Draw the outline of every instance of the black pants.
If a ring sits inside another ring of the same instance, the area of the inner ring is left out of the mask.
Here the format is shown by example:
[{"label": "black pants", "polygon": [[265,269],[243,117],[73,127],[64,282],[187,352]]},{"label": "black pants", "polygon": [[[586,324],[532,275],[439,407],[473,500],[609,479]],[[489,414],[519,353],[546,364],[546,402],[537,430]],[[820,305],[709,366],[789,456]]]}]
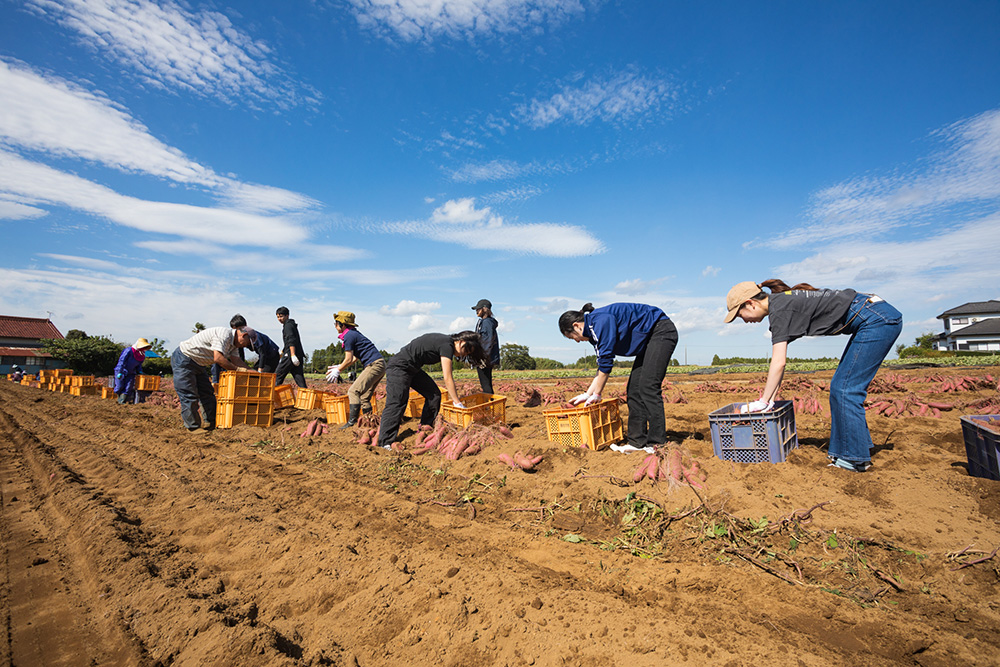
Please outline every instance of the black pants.
[{"label": "black pants", "polygon": [[280,357],[276,355],[274,356],[260,357],[256,365],[256,370],[265,373],[275,373],[280,361]]},{"label": "black pants", "polygon": [[291,374],[297,385],[302,389],[307,387],[302,364],[304,362],[300,357],[300,366],[293,366],[290,355],[285,354],[281,358],[275,371],[276,375],[275,384],[278,385],[282,384],[287,375]]},{"label": "black pants", "polygon": [[491,366],[486,368],[477,368],[477,371],[482,393],[494,394],[492,377],[493,371],[493,367]]},{"label": "black pants", "polygon": [[678,337],[676,328],[671,320],[663,319],[655,324],[649,336],[645,350],[635,358],[627,386],[628,423],[627,430],[628,443],[636,447],[642,447],[667,443],[665,423],[664,405],[662,398],[662,383],[673,352],[677,344]]},{"label": "black pants", "polygon": [[383,447],[389,446],[396,440],[403,415],[409,401],[409,392],[411,388],[425,398],[420,421],[421,425],[432,425],[440,409],[442,397],[441,393],[433,379],[420,368],[409,365],[394,365],[390,363],[386,372],[386,393],[385,404],[380,418],[379,439],[378,444]]}]

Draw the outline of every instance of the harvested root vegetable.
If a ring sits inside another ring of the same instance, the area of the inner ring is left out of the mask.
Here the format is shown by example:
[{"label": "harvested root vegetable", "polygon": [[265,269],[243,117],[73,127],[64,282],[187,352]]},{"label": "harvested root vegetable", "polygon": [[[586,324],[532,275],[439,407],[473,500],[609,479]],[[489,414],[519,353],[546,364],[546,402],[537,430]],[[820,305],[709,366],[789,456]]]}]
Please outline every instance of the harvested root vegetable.
[{"label": "harvested root vegetable", "polygon": [[514,435],[510,428],[504,424],[498,424],[496,429],[504,438],[513,439]]},{"label": "harvested root vegetable", "polygon": [[647,476],[650,465],[657,459],[657,454],[651,454],[644,458],[642,462],[635,470],[633,474],[633,482],[638,483]]},{"label": "harvested root vegetable", "polygon": [[405,453],[405,448],[403,444],[399,442],[395,442],[391,444],[390,448],[393,452],[400,453]]},{"label": "harvested root vegetable", "polygon": [[497,457],[499,461],[509,466],[513,469],[520,469],[516,463],[511,455],[505,453],[501,453]]}]

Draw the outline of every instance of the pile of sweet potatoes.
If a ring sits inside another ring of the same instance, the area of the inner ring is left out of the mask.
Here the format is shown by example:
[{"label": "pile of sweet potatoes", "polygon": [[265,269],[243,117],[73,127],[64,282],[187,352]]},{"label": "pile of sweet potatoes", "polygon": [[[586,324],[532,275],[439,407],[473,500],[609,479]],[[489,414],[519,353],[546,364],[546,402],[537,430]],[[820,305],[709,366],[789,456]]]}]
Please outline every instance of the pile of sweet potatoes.
[{"label": "pile of sweet potatoes", "polygon": [[912,394],[899,399],[892,399],[870,400],[866,406],[866,410],[887,417],[897,418],[905,416],[924,416],[940,418],[941,412],[955,409],[955,405],[948,403],[922,401]]},{"label": "pile of sweet potatoes", "polygon": [[650,479],[653,483],[662,482],[667,482],[672,486],[679,484],[687,484],[698,489],[703,489],[708,475],[702,470],[698,461],[690,457],[686,457],[683,451],[677,447],[667,446],[656,448],[653,454],[647,455],[633,473],[633,483],[640,483],[645,479]]}]

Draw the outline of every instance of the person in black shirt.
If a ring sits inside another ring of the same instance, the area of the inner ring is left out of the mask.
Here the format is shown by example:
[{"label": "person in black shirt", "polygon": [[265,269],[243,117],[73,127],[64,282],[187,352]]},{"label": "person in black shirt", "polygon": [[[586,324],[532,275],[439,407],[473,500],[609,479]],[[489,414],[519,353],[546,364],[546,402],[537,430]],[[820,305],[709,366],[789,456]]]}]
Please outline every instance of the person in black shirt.
[{"label": "person in black shirt", "polygon": [[476,333],[480,335],[483,347],[487,355],[488,363],[485,367],[477,368],[481,388],[484,393],[493,394],[493,384],[492,379],[493,369],[500,367],[500,347],[497,333],[498,321],[493,317],[491,301],[482,298],[473,308],[479,318],[476,325]]},{"label": "person in black shirt", "polygon": [[276,311],[276,317],[283,327],[282,333],[283,345],[282,354],[275,371],[276,375],[275,385],[282,384],[286,376],[290,373],[298,386],[302,388],[306,388],[306,383],[303,368],[305,357],[298,330],[295,321],[289,317],[289,311],[287,307],[279,307]]},{"label": "person in black shirt", "polygon": [[[727,296],[727,315],[723,322],[730,323],[738,316],[746,322],[759,322],[768,317],[772,341],[772,354],[766,383],[760,398],[742,407],[741,412],[770,410],[783,378],[788,343],[804,336],[851,335],[830,385],[831,432],[828,453],[831,460],[830,465],[857,472],[865,472],[870,466],[870,451],[874,446],[867,425],[864,404],[868,387],[902,330],[901,313],[878,296],[858,293],[853,290],[819,290],[805,283],[790,288],[781,280],[771,279],[758,284],[748,281],[735,285]],[[766,286],[771,293],[762,292]]]},{"label": "person in black shirt", "polygon": [[477,368],[482,367],[487,361],[479,335],[472,331],[464,331],[456,334],[428,333],[415,338],[390,359],[386,371],[386,399],[380,422],[378,446],[388,450],[397,437],[401,420],[409,399],[409,389],[413,389],[425,398],[420,421],[421,425],[433,425],[441,404],[441,393],[435,382],[421,367],[441,362],[444,384],[449,396],[456,407],[464,408],[458,397],[452,373],[453,361],[455,357],[463,358]]}]

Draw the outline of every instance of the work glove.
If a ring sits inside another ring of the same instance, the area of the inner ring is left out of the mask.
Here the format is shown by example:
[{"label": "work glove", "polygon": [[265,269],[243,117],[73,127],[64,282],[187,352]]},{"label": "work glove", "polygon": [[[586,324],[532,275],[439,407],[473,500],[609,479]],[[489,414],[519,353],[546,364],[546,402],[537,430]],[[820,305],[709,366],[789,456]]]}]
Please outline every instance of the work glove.
[{"label": "work glove", "polygon": [[116,373],[115,376],[118,379],[122,379],[124,376],[124,374],[120,373]]},{"label": "work glove", "polygon": [[454,407],[461,409],[465,409],[466,407],[461,401],[457,401],[454,403]]},{"label": "work glove", "polygon": [[769,411],[773,409],[774,403],[773,401],[768,401],[756,400],[740,406],[740,413],[745,414],[753,412]]},{"label": "work glove", "polygon": [[576,405],[583,403],[587,401],[591,398],[591,394],[585,392],[569,400],[569,403]]},{"label": "work glove", "polygon": [[330,383],[338,381],[340,375],[340,371],[339,366],[329,366],[325,376],[327,382]]},{"label": "work glove", "polygon": [[602,400],[600,395],[595,393],[590,396],[584,403],[584,407],[588,407],[595,403],[597,403]]},{"label": "work glove", "polygon": [[296,356],[295,355],[291,355],[291,361],[294,366],[297,367],[301,364],[300,359]]}]

